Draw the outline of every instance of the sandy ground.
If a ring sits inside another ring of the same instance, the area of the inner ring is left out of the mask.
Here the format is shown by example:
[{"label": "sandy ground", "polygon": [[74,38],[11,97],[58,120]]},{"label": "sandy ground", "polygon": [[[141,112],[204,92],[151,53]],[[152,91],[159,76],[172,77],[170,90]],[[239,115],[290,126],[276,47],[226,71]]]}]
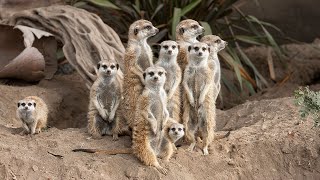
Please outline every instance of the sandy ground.
[{"label": "sandy ground", "polygon": [[[226,138],[214,141],[211,146],[209,156],[203,156],[199,148],[193,153],[188,152],[186,144],[180,147],[169,163],[159,162],[170,171],[165,177],[153,168],[144,166],[133,155],[115,155],[111,156],[94,154],[76,153],[71,150],[75,148],[101,148],[108,149],[126,147],[130,147],[131,143],[129,136],[122,136],[119,141],[114,142],[111,137],[104,137],[98,140],[90,138],[86,131],[86,114],[88,90],[84,86],[79,76],[76,73],[72,75],[57,76],[51,81],[41,81],[38,85],[26,86],[16,86],[0,85],[1,96],[0,101],[0,179],[120,179],[227,179],[320,179],[320,144],[319,129],[312,129],[312,121],[301,121],[298,114],[298,110],[293,104],[293,98],[282,98],[270,100],[250,101],[225,111],[218,110],[217,117],[217,130],[222,131],[231,131],[230,135]],[[52,111],[50,115],[50,128],[40,134],[33,137],[19,135],[20,129],[20,122],[15,118],[16,100],[31,94],[43,97]]]}]

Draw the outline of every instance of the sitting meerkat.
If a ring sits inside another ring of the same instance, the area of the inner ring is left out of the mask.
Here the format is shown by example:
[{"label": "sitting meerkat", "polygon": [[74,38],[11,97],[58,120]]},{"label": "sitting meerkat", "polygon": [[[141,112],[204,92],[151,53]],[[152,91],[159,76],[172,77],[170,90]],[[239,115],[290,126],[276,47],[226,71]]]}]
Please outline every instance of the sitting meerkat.
[{"label": "sitting meerkat", "polygon": [[220,79],[221,81],[221,75],[220,64],[218,56],[218,52],[222,50],[226,47],[228,43],[220,38],[219,36],[213,35],[207,35],[201,38],[201,42],[205,43],[209,46],[211,51],[210,52],[208,63],[209,63],[209,67],[212,69],[214,77],[213,79],[214,81],[214,89],[213,87],[214,95],[214,99],[216,100],[221,88]]},{"label": "sitting meerkat", "polygon": [[128,34],[128,38],[129,38],[125,56],[124,58],[125,62],[126,73],[124,76],[124,86],[123,103],[121,104],[122,114],[123,118],[127,121],[128,124],[132,129],[138,96],[142,93],[143,87],[143,73],[145,69],[153,65],[153,54],[151,49],[147,42],[148,38],[155,35],[159,30],[153,26],[151,22],[144,20],[139,20],[131,24],[129,30]]},{"label": "sitting meerkat", "polygon": [[35,96],[28,96],[18,102],[18,107],[16,112],[17,116],[17,118],[21,120],[23,124],[24,132],[32,135],[36,133],[40,133],[42,129],[46,127],[47,126],[48,110],[46,103],[39,97]]},{"label": "sitting meerkat", "polygon": [[177,63],[178,47],[179,45],[174,41],[163,41],[160,45],[161,47],[158,60],[156,64],[156,66],[158,66],[163,67],[166,71],[167,72],[166,77],[166,81],[164,86],[165,92],[166,90],[168,100],[167,104],[167,108],[169,112],[170,117],[179,122],[180,122],[180,104],[181,106],[180,99],[180,91],[179,86],[181,82],[182,77],[181,70],[178,64]]},{"label": "sitting meerkat", "polygon": [[212,70],[208,67],[208,58],[210,50],[209,46],[204,43],[196,43],[188,47],[189,55],[189,62],[185,70],[184,74],[183,85],[185,93],[184,104],[184,113],[183,115],[184,125],[186,129],[186,137],[191,143],[188,150],[193,151],[196,144],[195,134],[199,132],[199,134],[203,140],[203,154],[208,156],[208,147],[214,137],[215,117],[215,101],[213,98],[213,89],[212,91],[213,83],[213,74]]},{"label": "sitting meerkat", "polygon": [[179,45],[180,45],[178,57],[177,61],[179,65],[183,72],[185,68],[188,63],[188,46],[193,45],[191,44],[199,42],[196,38],[205,32],[204,28],[196,21],[191,19],[187,19],[182,21],[176,26],[176,40]]},{"label": "sitting meerkat", "polygon": [[103,135],[112,135],[114,140],[118,140],[119,126],[119,121],[118,108],[121,100],[122,92],[122,82],[117,74],[119,70],[119,65],[114,61],[107,61],[103,60],[98,63],[97,66],[98,77],[92,86],[90,92],[90,101],[88,113],[88,132],[95,137]]}]

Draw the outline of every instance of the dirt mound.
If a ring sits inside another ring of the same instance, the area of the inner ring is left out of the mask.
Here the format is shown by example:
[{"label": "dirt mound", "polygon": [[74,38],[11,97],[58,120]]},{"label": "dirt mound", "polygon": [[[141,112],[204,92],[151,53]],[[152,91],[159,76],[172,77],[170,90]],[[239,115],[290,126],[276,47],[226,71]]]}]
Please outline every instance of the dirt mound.
[{"label": "dirt mound", "polygon": [[[169,174],[165,176],[159,173],[154,168],[143,166],[133,155],[117,155],[111,156],[71,152],[73,148],[112,148],[131,147],[130,138],[126,136],[120,137],[120,141],[114,142],[111,137],[104,137],[98,140],[91,139],[84,128],[80,129],[69,128],[60,130],[53,127],[40,134],[33,137],[16,135],[21,129],[12,127],[19,127],[19,122],[14,118],[15,100],[32,93],[43,97],[55,112],[62,111],[62,113],[52,113],[55,119],[65,122],[71,127],[84,127],[88,92],[80,89],[86,89],[79,83],[79,76],[58,76],[52,81],[42,81],[38,86],[22,87],[14,87],[1,85],[0,89],[7,97],[1,96],[0,127],[0,179],[107,179],[233,179],[320,179],[320,144],[319,129],[312,129],[312,120],[301,123],[297,109],[292,102],[293,98],[286,98],[248,102],[226,111],[218,111],[217,129],[231,131],[230,135],[226,138],[215,141],[210,149],[210,156],[203,156],[199,148],[195,153],[188,152],[185,145],[179,147],[177,152],[169,163],[159,162],[169,169]],[[53,125],[67,127],[58,123],[50,122]],[[64,81],[67,77],[72,81]]]}]

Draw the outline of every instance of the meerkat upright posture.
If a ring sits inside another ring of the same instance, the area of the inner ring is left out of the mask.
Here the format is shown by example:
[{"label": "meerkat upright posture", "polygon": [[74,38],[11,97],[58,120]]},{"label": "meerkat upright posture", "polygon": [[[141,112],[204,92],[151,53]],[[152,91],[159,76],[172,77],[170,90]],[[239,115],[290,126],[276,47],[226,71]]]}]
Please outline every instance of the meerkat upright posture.
[{"label": "meerkat upright posture", "polygon": [[145,80],[145,86],[143,92],[139,97],[137,105],[136,114],[134,122],[132,140],[132,146],[133,152],[145,165],[152,166],[156,167],[161,173],[166,174],[167,170],[159,165],[157,158],[157,155],[159,151],[158,147],[161,142],[162,137],[163,137],[162,133],[166,123],[169,117],[169,114],[166,108],[167,97],[165,91],[163,87],[165,83],[166,77],[166,72],[163,67],[148,67],[143,75]]},{"label": "meerkat upright posture", "polygon": [[26,133],[31,134],[40,133],[42,128],[45,128],[47,125],[48,109],[46,104],[40,97],[34,96],[28,96],[18,102],[18,107],[16,113],[18,118],[22,121],[25,134]]},{"label": "meerkat upright posture", "polygon": [[151,49],[147,42],[148,38],[155,35],[159,30],[153,26],[151,22],[144,20],[139,20],[130,25],[128,36],[129,38],[125,56],[125,63],[126,73],[124,77],[124,92],[123,96],[124,98],[123,103],[121,106],[123,118],[127,121],[128,124],[132,129],[138,96],[142,93],[143,87],[143,73],[145,69],[153,65],[153,57]]},{"label": "meerkat upright posture", "polygon": [[195,43],[199,42],[196,38],[200,35],[204,33],[204,28],[196,21],[191,19],[187,19],[182,21],[177,25],[176,30],[176,40],[177,42],[180,46],[179,50],[178,59],[177,60],[179,65],[183,72],[185,68],[188,63],[188,46],[189,46]]},{"label": "meerkat upright posture", "polygon": [[218,52],[222,50],[226,47],[228,43],[220,38],[219,36],[213,35],[207,35],[201,38],[201,42],[205,43],[209,46],[211,51],[210,52],[208,63],[209,63],[209,67],[212,69],[214,78],[213,77],[214,83],[214,89],[213,87],[214,95],[214,99],[216,100],[221,88],[220,79],[221,81],[221,74],[220,63],[218,57]]},{"label": "meerkat upright posture", "polygon": [[100,61],[97,65],[98,76],[96,80],[92,86],[90,92],[90,101],[88,115],[88,131],[91,135],[95,136],[108,135],[113,135],[113,140],[118,140],[119,126],[119,118],[117,110],[119,106],[121,100],[122,94],[122,82],[117,74],[119,69],[119,65],[114,61]]},{"label": "meerkat upright posture", "polygon": [[170,117],[179,122],[180,122],[180,104],[181,106],[180,97],[180,91],[179,86],[181,82],[182,77],[181,70],[177,62],[178,48],[178,44],[174,41],[163,41],[160,45],[161,47],[159,55],[158,61],[155,65],[163,67],[166,71],[167,72],[166,77],[166,81],[164,86],[165,92],[166,90],[168,100],[167,104],[167,108],[169,112]]},{"label": "meerkat upright posture", "polygon": [[203,140],[203,154],[208,156],[208,147],[214,137],[214,132],[215,122],[214,117],[215,102],[213,99],[213,89],[212,91],[213,83],[212,77],[213,79],[212,71],[208,65],[208,58],[210,49],[207,44],[203,43],[196,43],[188,47],[189,55],[189,62],[185,70],[184,74],[183,85],[185,93],[184,104],[184,112],[183,117],[184,123],[186,130],[186,137],[191,143],[189,150],[192,152],[196,144],[196,140],[195,135],[197,131]]}]

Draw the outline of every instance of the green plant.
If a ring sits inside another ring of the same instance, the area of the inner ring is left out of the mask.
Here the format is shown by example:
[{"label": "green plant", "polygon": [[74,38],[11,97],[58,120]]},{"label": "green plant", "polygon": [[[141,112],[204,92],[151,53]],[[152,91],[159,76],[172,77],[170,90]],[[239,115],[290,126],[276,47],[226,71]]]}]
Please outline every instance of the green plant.
[{"label": "green plant", "polygon": [[276,54],[281,58],[282,52],[273,37],[267,29],[267,27],[275,30],[281,32],[278,28],[271,24],[259,20],[253,16],[247,15],[240,11],[236,4],[241,0],[148,0],[130,0],[126,1],[120,0],[72,0],[72,5],[86,9],[99,15],[105,23],[114,28],[119,35],[123,42],[127,42],[127,31],[131,23],[142,18],[150,20],[160,31],[156,36],[150,39],[149,43],[153,44],[157,44],[162,41],[168,39],[175,39],[175,28],[181,19],[191,18],[200,22],[205,29],[205,34],[217,34],[229,43],[229,45],[226,50],[220,54],[223,64],[234,71],[239,83],[238,89],[224,78],[222,80],[231,91],[235,93],[239,93],[245,85],[249,89],[252,94],[261,89],[269,86],[265,78],[259,72],[239,44],[259,45],[272,46],[275,50]]},{"label": "green plant", "polygon": [[299,111],[302,118],[304,118],[308,116],[309,115],[311,115],[314,121],[314,125],[315,127],[319,127],[320,125],[320,92],[315,92],[311,90],[307,87],[303,88],[300,88],[294,92],[295,101],[294,99],[295,105],[296,105],[300,107],[300,109]]}]

